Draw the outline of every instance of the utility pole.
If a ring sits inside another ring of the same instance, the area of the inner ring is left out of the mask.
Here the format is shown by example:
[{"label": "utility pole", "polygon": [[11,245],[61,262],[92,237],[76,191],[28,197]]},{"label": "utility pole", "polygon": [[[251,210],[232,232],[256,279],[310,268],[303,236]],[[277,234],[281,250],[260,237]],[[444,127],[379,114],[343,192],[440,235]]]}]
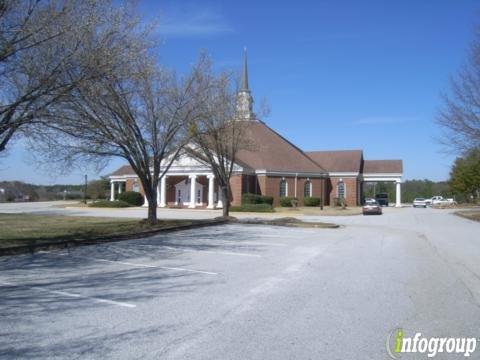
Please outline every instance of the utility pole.
[{"label": "utility pole", "polygon": [[84,191],[84,204],[87,204],[87,183],[88,179],[87,174],[85,174],[85,178]]}]

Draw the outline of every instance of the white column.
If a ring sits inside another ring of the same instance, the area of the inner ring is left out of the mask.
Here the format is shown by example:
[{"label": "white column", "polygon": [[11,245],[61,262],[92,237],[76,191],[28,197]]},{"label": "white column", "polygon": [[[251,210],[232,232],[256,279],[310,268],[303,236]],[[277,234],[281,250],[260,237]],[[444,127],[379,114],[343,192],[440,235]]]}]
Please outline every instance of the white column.
[{"label": "white column", "polygon": [[120,181],[118,184],[118,194],[121,194],[122,192],[122,184]]},{"label": "white column", "polygon": [[213,175],[208,175],[209,182],[208,187],[208,203],[207,208],[209,209],[213,209],[215,208],[214,199],[214,182],[215,176]]},{"label": "white column", "polygon": [[191,184],[190,190],[190,203],[188,207],[191,208],[195,208],[196,206],[196,175],[191,175],[189,176],[190,180],[190,186]]},{"label": "white column", "polygon": [[111,182],[111,186],[110,201],[114,201],[115,199],[115,193],[114,195],[115,189],[115,184],[112,180]]},{"label": "white column", "polygon": [[149,205],[147,197],[144,195],[144,202],[143,206],[146,207],[150,206]]},{"label": "white column", "polygon": [[161,178],[160,185],[160,197],[159,206],[162,207],[166,207],[166,175],[165,175]]},{"label": "white column", "polygon": [[399,181],[397,182],[396,183],[396,207],[401,207],[401,182]]}]

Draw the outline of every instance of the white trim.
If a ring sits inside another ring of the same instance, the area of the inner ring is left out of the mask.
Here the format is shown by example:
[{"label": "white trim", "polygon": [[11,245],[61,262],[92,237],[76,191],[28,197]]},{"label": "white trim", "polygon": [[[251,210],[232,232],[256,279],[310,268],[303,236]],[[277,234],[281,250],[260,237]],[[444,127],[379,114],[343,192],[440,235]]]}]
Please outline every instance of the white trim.
[{"label": "white trim", "polygon": [[402,177],[403,175],[403,173],[363,173],[364,178],[365,176],[382,177]]},{"label": "white trim", "polygon": [[401,182],[401,178],[395,177],[389,178],[391,177],[372,177],[370,178],[363,178],[363,181],[366,182]]},{"label": "white trim", "polygon": [[305,172],[298,172],[276,171],[271,171],[263,169],[259,169],[261,170],[255,170],[255,174],[258,175],[264,175],[281,176],[296,177],[294,176],[303,177],[307,177],[324,178],[328,177],[328,173],[323,173],[315,172],[317,173]]},{"label": "white trim", "polygon": [[346,176],[358,176],[359,174],[359,172],[328,172],[329,176],[337,177]]}]

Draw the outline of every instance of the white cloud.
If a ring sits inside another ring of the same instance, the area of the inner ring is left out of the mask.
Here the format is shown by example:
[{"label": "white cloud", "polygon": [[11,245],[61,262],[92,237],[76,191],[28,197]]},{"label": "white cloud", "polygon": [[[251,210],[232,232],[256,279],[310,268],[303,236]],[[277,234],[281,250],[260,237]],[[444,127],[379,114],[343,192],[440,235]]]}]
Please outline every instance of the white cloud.
[{"label": "white cloud", "polygon": [[160,17],[159,25],[158,29],[160,34],[171,36],[195,36],[216,35],[218,34],[232,32],[233,28],[229,25],[223,15],[209,9],[181,9],[184,11],[177,11],[170,13],[166,13]]}]

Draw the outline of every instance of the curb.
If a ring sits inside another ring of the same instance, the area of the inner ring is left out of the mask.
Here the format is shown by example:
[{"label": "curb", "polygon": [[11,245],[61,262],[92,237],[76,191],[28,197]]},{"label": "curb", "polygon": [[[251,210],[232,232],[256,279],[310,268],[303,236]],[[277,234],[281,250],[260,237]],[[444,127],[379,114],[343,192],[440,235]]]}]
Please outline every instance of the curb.
[{"label": "curb", "polygon": [[69,240],[62,242],[51,242],[39,244],[4,248],[0,248],[0,256],[18,255],[28,253],[32,254],[38,251],[69,248],[72,247],[94,245],[104,243],[131,240],[134,238],[143,238],[166,232],[171,232],[218,225],[229,223],[229,219],[215,219],[211,220],[205,220],[197,223],[174,226],[168,226],[161,229],[144,231],[133,234],[120,235],[114,236],[104,236],[92,239],[78,240]]},{"label": "curb", "polygon": [[340,228],[340,225],[331,223],[302,222],[298,223],[294,222],[274,223],[276,222],[262,219],[242,219],[236,221],[236,223],[246,225],[258,225],[277,226],[284,227],[307,228],[314,228],[331,229],[335,229]]}]

